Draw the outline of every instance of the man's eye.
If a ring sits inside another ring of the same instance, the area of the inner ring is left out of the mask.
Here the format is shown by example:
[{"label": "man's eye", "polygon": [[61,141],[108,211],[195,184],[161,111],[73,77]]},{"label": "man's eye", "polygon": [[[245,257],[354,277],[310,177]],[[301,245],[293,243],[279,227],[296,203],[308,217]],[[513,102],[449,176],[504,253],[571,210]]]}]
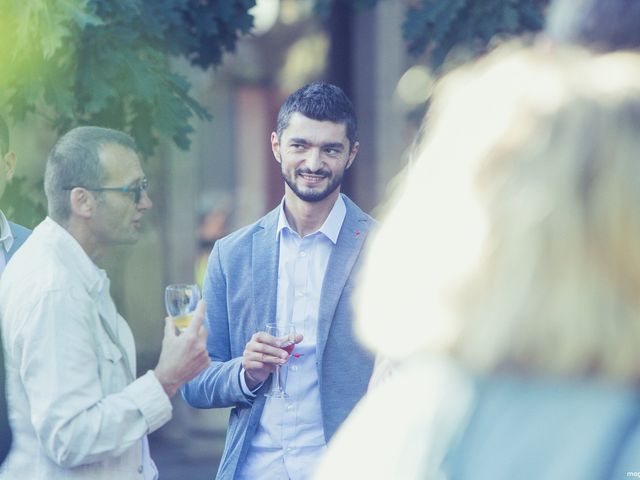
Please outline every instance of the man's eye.
[{"label": "man's eye", "polygon": [[327,153],[329,155],[334,156],[340,153],[338,149],[332,148],[327,148],[326,150],[325,148],[325,153]]}]

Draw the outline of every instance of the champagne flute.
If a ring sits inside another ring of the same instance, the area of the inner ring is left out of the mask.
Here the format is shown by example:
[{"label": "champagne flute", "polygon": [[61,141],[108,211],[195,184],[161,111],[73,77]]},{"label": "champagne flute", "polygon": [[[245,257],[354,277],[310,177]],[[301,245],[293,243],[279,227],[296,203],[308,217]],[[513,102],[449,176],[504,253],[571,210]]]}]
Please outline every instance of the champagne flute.
[{"label": "champagne flute", "polygon": [[[295,340],[296,332],[294,324],[291,322],[287,322],[284,326],[280,326],[276,323],[267,323],[265,330],[268,334],[280,340],[279,348],[283,349],[290,355],[295,347]],[[277,364],[274,372],[270,391],[265,394],[265,396],[275,398],[288,398],[288,395],[285,390],[286,376],[281,375],[280,365]]]},{"label": "champagne flute", "polygon": [[200,299],[200,291],[197,284],[173,284],[167,286],[165,290],[165,305],[167,313],[171,317],[176,328],[181,332],[185,330],[192,320],[193,313]]}]

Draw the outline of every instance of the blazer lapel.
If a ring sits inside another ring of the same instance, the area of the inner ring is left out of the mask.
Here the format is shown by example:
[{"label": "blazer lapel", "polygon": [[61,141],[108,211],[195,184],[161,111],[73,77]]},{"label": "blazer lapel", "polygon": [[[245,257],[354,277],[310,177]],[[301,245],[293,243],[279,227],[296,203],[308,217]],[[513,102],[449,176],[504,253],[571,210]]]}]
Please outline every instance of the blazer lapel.
[{"label": "blazer lapel", "polygon": [[254,304],[254,331],[264,330],[267,321],[274,321],[276,314],[279,245],[276,239],[276,232],[279,209],[277,208],[263,218],[260,230],[253,235],[252,274],[252,296]]},{"label": "blazer lapel", "polygon": [[321,365],[328,334],[332,323],[337,305],[349,276],[360,253],[371,224],[370,218],[345,196],[343,196],[347,209],[345,217],[337,242],[329,259],[322,289],[318,322],[317,346],[318,358],[318,364]]}]

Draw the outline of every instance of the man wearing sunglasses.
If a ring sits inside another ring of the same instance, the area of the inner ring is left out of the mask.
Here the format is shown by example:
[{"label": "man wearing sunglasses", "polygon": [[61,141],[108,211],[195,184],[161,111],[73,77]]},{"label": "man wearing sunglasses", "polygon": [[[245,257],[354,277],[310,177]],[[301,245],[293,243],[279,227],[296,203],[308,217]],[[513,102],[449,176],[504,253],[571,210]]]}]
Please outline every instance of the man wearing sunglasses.
[{"label": "man wearing sunglasses", "polygon": [[59,140],[49,155],[45,175],[45,191],[48,202],[48,217],[38,226],[8,266],[0,286],[0,311],[6,360],[10,415],[14,438],[14,446],[0,472],[0,479],[54,480],[59,479],[157,479],[157,471],[150,457],[146,436],[171,419],[171,398],[181,386],[210,363],[205,345],[207,333],[203,326],[204,304],[200,304],[191,324],[183,334],[177,336],[171,321],[167,321],[160,357],[156,368],[136,379],[134,339],[127,323],[118,313],[109,293],[109,279],[97,264],[104,251],[112,245],[135,243],[138,239],[141,219],[152,204],[147,191],[148,185],[132,138],[122,132],[96,127],[80,127],[69,132]]}]

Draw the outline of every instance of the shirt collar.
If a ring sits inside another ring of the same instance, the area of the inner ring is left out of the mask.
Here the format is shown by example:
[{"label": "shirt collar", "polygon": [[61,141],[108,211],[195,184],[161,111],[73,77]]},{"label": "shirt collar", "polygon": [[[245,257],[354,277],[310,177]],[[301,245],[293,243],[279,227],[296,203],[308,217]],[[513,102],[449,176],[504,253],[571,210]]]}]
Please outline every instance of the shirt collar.
[{"label": "shirt collar", "polygon": [[0,209],[0,244],[4,249],[5,252],[9,252],[13,244],[14,240],[10,227],[9,222],[4,214]]},{"label": "shirt collar", "polygon": [[[314,234],[318,232],[323,234],[335,244],[337,243],[338,236],[346,214],[346,206],[341,194],[339,195],[323,225]],[[294,231],[291,227],[285,215],[284,208],[285,200],[283,196],[279,209],[279,215],[276,233],[276,238],[279,239],[282,230],[286,228],[293,232]]]},{"label": "shirt collar", "polygon": [[44,230],[43,233],[51,238],[55,243],[60,245],[64,248],[65,252],[64,256],[72,263],[80,279],[92,294],[99,294],[109,287],[109,282],[105,271],[96,265],[87,254],[79,243],[69,232],[50,217],[46,217],[38,228]]}]

